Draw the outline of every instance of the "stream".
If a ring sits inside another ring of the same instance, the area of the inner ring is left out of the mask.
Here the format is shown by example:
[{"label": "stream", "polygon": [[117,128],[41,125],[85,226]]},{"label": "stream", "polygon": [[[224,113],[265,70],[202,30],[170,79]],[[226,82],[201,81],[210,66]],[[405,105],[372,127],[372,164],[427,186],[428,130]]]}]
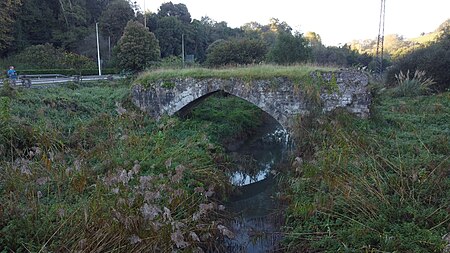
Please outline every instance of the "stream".
[{"label": "stream", "polygon": [[281,206],[276,197],[277,187],[275,178],[277,173],[276,166],[281,163],[287,147],[287,137],[286,133],[280,125],[270,116],[266,116],[265,121],[261,127],[257,129],[255,134],[249,138],[236,148],[229,151],[230,157],[238,164],[237,168],[229,173],[230,182],[236,187],[236,193],[226,205],[227,209],[234,215],[228,226],[235,235],[234,239],[230,239],[225,242],[227,252],[239,253],[242,252],[254,253],[258,252],[275,252],[278,244],[281,239],[280,227],[281,223],[279,206]]},{"label": "stream", "polygon": [[[234,234],[234,238],[225,240],[224,244],[220,244],[221,252],[234,253],[252,253],[275,252],[282,238],[281,227],[283,220],[282,208],[277,196],[277,166],[280,165],[289,148],[288,141],[288,134],[278,122],[268,114],[263,113],[263,121],[260,127],[256,128],[252,135],[242,140],[237,139],[225,145],[226,152],[236,166],[227,171],[230,182],[235,189],[228,202],[224,204],[231,217],[226,225]],[[205,98],[192,103],[179,111],[178,115],[183,118],[188,117],[192,109],[202,102]],[[219,92],[216,96],[228,96]]]}]

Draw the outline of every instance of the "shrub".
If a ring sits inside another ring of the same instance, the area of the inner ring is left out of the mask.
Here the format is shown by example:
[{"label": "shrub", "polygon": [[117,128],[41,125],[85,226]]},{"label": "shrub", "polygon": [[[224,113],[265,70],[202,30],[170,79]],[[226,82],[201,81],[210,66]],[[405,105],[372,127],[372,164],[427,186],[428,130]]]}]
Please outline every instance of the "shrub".
[{"label": "shrub", "polygon": [[310,48],[307,46],[308,44],[307,40],[299,32],[293,35],[289,32],[279,32],[278,36],[274,46],[269,53],[269,60],[278,64],[290,64],[306,62],[310,56]]},{"label": "shrub", "polygon": [[233,40],[225,41],[221,40],[217,41],[210,45],[207,51],[207,55],[206,64],[210,66],[239,65],[244,64],[250,64],[259,63],[263,61],[267,52],[267,47],[263,41],[254,39],[241,39],[239,40]]},{"label": "shrub", "polygon": [[395,77],[400,71],[407,72],[407,70],[415,71],[420,70],[426,71],[427,75],[435,80],[435,82],[430,88],[435,91],[444,91],[450,88],[450,32],[444,32],[442,36],[435,42],[412,52],[399,59],[390,69],[387,74],[387,81],[391,84],[395,83]]},{"label": "shrub", "polygon": [[151,32],[141,24],[135,21],[129,21],[125,28],[123,36],[120,39],[115,49],[115,61],[118,67],[124,70],[133,71],[139,71],[144,69],[149,66],[154,62],[158,61],[160,57],[160,49],[158,43],[159,43],[154,34]]},{"label": "shrub", "polygon": [[430,87],[435,83],[433,79],[425,76],[425,71],[421,71],[417,70],[415,71],[412,77],[409,70],[405,74],[401,71],[395,77],[397,81],[397,86],[392,90],[393,96],[398,97],[402,97],[409,96],[409,97],[427,94],[430,90]]},{"label": "shrub", "polygon": [[65,52],[64,50],[53,47],[52,45],[47,43],[48,44],[31,46],[25,49],[11,59],[14,64],[22,68],[47,69],[72,68],[76,69],[89,68],[95,68],[96,64],[90,59],[84,56],[69,52]]}]

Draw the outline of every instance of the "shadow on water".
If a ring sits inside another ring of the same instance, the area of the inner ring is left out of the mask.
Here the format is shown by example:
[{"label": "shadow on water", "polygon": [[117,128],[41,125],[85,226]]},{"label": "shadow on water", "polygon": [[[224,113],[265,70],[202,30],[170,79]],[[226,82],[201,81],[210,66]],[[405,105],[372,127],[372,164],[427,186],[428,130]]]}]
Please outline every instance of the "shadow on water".
[{"label": "shadow on water", "polygon": [[280,230],[281,226],[280,212],[279,208],[280,204],[275,195],[277,191],[276,176],[276,166],[281,163],[286,150],[286,133],[278,123],[272,117],[266,117],[264,124],[257,130],[255,135],[245,141],[236,149],[229,154],[238,165],[236,170],[230,172],[230,180],[237,188],[236,193],[226,205],[227,209],[236,216],[228,225],[235,235],[235,238],[227,240],[225,244],[228,252],[238,253],[243,252],[275,252],[278,244],[282,238]]}]

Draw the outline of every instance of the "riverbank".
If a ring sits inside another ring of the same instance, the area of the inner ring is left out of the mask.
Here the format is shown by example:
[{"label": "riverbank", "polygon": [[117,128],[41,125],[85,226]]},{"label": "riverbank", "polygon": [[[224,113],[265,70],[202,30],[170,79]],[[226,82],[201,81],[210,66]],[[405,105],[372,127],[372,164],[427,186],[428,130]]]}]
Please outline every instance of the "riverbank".
[{"label": "riverbank", "polygon": [[174,117],[155,121],[133,107],[129,101],[129,83],[103,84],[99,85],[59,87],[42,90],[18,90],[1,99],[0,122],[0,167],[2,171],[0,175],[0,249],[14,252],[39,251],[67,251],[102,252],[112,250],[127,252],[146,251],[170,252],[174,250],[215,251],[218,241],[232,234],[225,225],[224,208],[218,201],[226,198],[230,189],[228,179],[223,171],[229,164],[216,136],[210,134],[215,131],[229,135],[240,134],[241,127],[239,118],[252,119],[253,112],[240,108],[240,113],[224,115],[235,124],[226,133],[220,125],[200,119],[182,121]]},{"label": "riverbank", "polygon": [[338,252],[342,251],[359,252],[441,252],[446,244],[441,238],[450,231],[450,156],[450,92],[427,96],[403,97],[392,97],[387,91],[376,97],[370,120],[362,120],[342,112],[320,117],[303,118],[298,128],[297,157],[293,163],[291,172],[285,181],[286,193],[290,203],[287,214],[286,230],[287,234],[285,244],[289,252]]}]

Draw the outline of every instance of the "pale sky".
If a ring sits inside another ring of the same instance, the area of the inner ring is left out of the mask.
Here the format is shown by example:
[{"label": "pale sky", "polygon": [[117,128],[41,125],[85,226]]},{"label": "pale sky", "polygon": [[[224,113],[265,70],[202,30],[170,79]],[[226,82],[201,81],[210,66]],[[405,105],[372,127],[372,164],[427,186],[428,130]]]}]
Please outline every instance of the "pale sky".
[{"label": "pale sky", "polygon": [[[255,21],[264,25],[269,23],[269,19],[273,17],[286,22],[294,29],[304,33],[311,31],[318,33],[321,37],[324,44],[329,45],[338,45],[357,39],[375,39],[378,33],[379,16],[381,0],[278,0],[274,1],[260,0],[172,0],[173,4],[182,3],[186,5],[193,19],[200,20],[202,16],[207,16],[216,21],[226,21],[229,27],[239,27],[248,22]],[[424,1],[414,0],[386,0],[385,34],[400,34],[407,38],[417,37],[423,32],[430,32],[437,28],[440,24],[450,17],[450,0],[428,0]],[[156,12],[162,3],[170,1],[160,0],[136,0],[142,9],[152,12]]]}]

